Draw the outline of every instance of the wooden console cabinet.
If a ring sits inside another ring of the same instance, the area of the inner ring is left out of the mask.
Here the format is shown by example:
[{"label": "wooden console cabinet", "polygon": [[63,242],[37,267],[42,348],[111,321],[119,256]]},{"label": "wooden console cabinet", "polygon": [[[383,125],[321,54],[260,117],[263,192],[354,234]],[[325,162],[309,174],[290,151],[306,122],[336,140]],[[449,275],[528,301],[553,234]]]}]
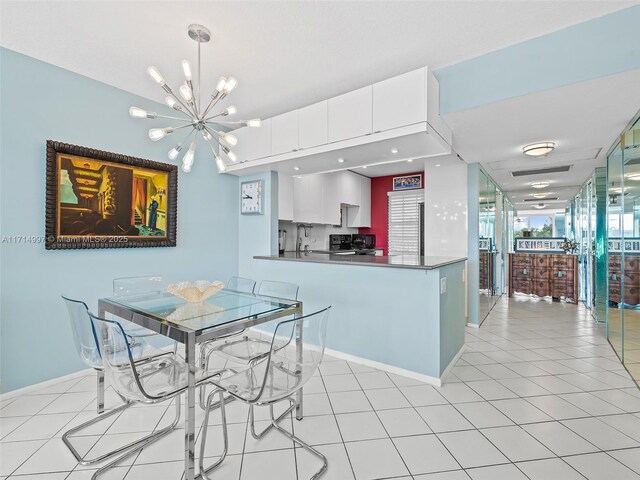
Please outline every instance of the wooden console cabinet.
[{"label": "wooden console cabinet", "polygon": [[494,284],[494,275],[495,253],[487,251],[480,251],[479,260],[479,289],[489,289],[491,290],[490,294],[493,294]]},{"label": "wooden console cabinet", "polygon": [[556,299],[564,299],[569,302],[576,303],[578,288],[577,284],[578,274],[578,265],[577,256],[565,254],[523,253],[509,254],[510,267],[509,288],[509,297],[515,292],[535,295],[541,297],[550,296]]},{"label": "wooden console cabinet", "polygon": [[624,297],[622,297],[621,278],[622,280],[622,259],[621,255],[610,254],[609,257],[609,302],[619,303],[623,302],[629,305],[636,305],[640,304],[640,256],[634,255],[625,255],[624,260]]}]

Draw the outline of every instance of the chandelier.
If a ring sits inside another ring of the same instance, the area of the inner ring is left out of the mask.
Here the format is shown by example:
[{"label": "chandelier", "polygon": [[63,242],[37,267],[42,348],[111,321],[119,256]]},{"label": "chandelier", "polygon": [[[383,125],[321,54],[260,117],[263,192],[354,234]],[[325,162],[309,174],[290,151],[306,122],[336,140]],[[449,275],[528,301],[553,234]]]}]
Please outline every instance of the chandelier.
[{"label": "chandelier", "polygon": [[196,142],[199,136],[210,146],[219,172],[225,172],[227,164],[220,154],[221,151],[229,161],[236,162],[238,158],[231,149],[237,144],[237,137],[223,130],[235,126],[261,127],[261,119],[254,119],[243,121],[222,121],[223,118],[234,115],[238,112],[233,105],[215,113],[213,109],[237,87],[237,80],[233,77],[220,77],[212,94],[206,101],[207,105],[202,108],[201,75],[201,44],[209,42],[211,37],[209,29],[201,25],[191,24],[188,30],[189,37],[198,43],[198,55],[197,88],[194,88],[191,66],[187,60],[183,60],[182,64],[185,80],[178,90],[178,95],[171,89],[155,66],[149,66],[147,70],[152,79],[157,82],[168,95],[165,100],[168,105],[183,117],[164,115],[137,107],[131,107],[128,112],[132,118],[167,119],[183,122],[181,125],[161,128],[151,128],[147,134],[152,141],[157,141],[183,129],[190,129],[188,135],[168,152],[169,159],[175,160],[186,145],[191,142],[182,159],[182,170],[187,173],[191,171],[195,156]]}]

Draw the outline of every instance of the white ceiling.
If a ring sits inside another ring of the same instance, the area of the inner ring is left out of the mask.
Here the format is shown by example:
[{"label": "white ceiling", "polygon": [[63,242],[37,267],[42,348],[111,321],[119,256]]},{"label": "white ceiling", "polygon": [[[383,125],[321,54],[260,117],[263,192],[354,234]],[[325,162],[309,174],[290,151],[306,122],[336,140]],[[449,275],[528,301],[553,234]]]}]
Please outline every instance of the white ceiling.
[{"label": "white ceiling", "polygon": [[[562,208],[596,167],[606,165],[606,152],[640,107],[640,69],[503,101],[480,107],[447,115],[445,119],[454,132],[454,147],[466,162],[480,162],[489,174],[515,203],[516,209],[531,208],[531,202],[524,202],[525,198],[533,198],[533,193],[548,192],[551,197],[559,197],[558,201],[545,202],[548,209]],[[556,142],[556,150],[546,157],[535,159],[522,154],[523,145],[548,140]],[[517,177],[510,175],[513,170],[537,169],[571,164],[569,172]],[[541,181],[550,181],[549,187],[543,190],[534,189],[528,184]]]},{"label": "white ceiling", "polygon": [[[162,101],[165,93],[146,75],[146,66],[155,64],[175,89],[182,80],[179,62],[184,58],[196,62],[196,44],[186,36],[189,23],[201,23],[212,30],[212,42],[203,46],[202,77],[211,90],[220,75],[235,75],[240,81],[230,100],[238,107],[240,117],[269,117],[427,65],[432,68],[445,66],[634,5],[638,1],[477,1],[359,2],[337,1],[296,2],[180,1],[0,1],[0,45],[156,101]],[[513,180],[508,172],[511,167],[560,162],[561,155],[578,155],[589,149],[603,149],[595,160],[573,160],[571,172],[552,176],[553,188],[566,201],[596,165],[603,165],[605,151],[639,106],[640,72],[632,72],[447,115],[446,119],[454,131],[455,147],[467,162],[480,161],[495,180],[515,198],[528,193],[526,182]],[[523,160],[519,150],[523,144],[539,140],[557,140],[558,151],[544,160]],[[413,169],[411,164],[404,163],[378,167],[366,172],[371,176],[394,174]]]},{"label": "white ceiling", "polygon": [[0,45],[154,100],[162,101],[165,95],[148,77],[145,67],[155,63],[174,88],[182,81],[179,63],[184,57],[195,62],[197,45],[186,35],[190,23],[202,23],[212,31],[212,42],[203,47],[203,78],[211,90],[220,75],[236,75],[240,85],[231,99],[244,118],[268,117],[306,105],[427,65],[433,68],[455,63],[618,10],[637,3],[632,1],[483,1],[359,2],[337,1],[296,2],[180,1],[0,1]]}]

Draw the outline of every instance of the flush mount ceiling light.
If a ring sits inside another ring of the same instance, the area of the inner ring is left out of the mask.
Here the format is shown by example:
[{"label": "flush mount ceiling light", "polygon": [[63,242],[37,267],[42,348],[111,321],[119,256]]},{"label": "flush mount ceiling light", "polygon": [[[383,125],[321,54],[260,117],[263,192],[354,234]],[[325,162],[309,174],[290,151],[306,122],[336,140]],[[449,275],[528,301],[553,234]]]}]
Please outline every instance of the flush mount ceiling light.
[{"label": "flush mount ceiling light", "polygon": [[534,183],[530,183],[530,185],[532,188],[541,189],[548,187],[550,183],[548,182],[532,182]]},{"label": "flush mount ceiling light", "polygon": [[297,166],[295,166],[293,167],[295,171],[299,171],[301,169]]},{"label": "flush mount ceiling light", "polygon": [[546,205],[544,203],[540,203],[536,205],[534,205],[534,208],[539,209],[541,209],[545,208]]},{"label": "flush mount ceiling light", "polygon": [[413,159],[408,159],[407,162],[413,162]]},{"label": "flush mount ceiling light", "polygon": [[398,153],[398,149],[396,148],[392,148],[391,151],[392,154],[396,154]]},{"label": "flush mount ceiling light", "polygon": [[636,181],[640,181],[640,173],[633,173],[625,176],[628,180]]},{"label": "flush mount ceiling light", "polygon": [[188,30],[189,37],[198,43],[198,58],[197,85],[193,84],[193,74],[187,59],[181,62],[185,80],[178,90],[179,95],[175,94],[154,65],[147,68],[148,73],[162,88],[169,95],[165,98],[167,105],[183,116],[181,117],[163,115],[136,107],[131,107],[129,113],[132,118],[159,118],[175,120],[184,123],[180,126],[149,129],[150,140],[157,141],[182,129],[191,129],[186,137],[168,152],[169,159],[174,160],[186,144],[194,137],[182,159],[182,168],[184,172],[190,172],[194,161],[197,137],[201,136],[210,146],[220,173],[226,171],[226,163],[219,154],[220,149],[229,161],[235,162],[239,159],[231,150],[237,143],[237,137],[220,129],[225,126],[243,126],[258,127],[262,124],[259,118],[245,121],[221,121],[221,117],[233,116],[238,112],[234,106],[229,106],[216,113],[212,111],[217,104],[228,96],[236,88],[238,81],[233,77],[220,77],[213,92],[207,102],[206,106],[202,108],[201,73],[201,43],[209,43],[211,36],[210,31],[202,25],[192,24]]},{"label": "flush mount ceiling light", "polygon": [[548,192],[545,192],[541,193],[535,193],[532,195],[534,198],[541,199],[547,197],[549,193]]},{"label": "flush mount ceiling light", "polygon": [[343,158],[338,158],[338,163],[344,163],[345,161],[345,159]]},{"label": "flush mount ceiling light", "polygon": [[552,152],[555,148],[555,142],[541,142],[527,145],[523,147],[523,153],[526,155],[537,157],[545,156]]}]

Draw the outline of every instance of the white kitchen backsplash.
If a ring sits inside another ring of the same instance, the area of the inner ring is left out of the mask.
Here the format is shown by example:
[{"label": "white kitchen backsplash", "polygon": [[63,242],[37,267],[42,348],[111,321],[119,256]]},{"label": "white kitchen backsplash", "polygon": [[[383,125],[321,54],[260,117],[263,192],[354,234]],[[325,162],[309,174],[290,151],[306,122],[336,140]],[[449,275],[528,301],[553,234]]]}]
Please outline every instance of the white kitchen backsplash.
[{"label": "white kitchen backsplash", "polygon": [[[329,235],[334,234],[358,234],[358,228],[336,227],[330,225],[318,224],[311,224],[313,228],[308,229],[309,236],[304,238],[304,230],[301,228],[302,244],[302,249],[306,244],[310,250],[329,250]],[[279,221],[279,230],[285,229],[287,233],[286,240],[286,251],[295,251],[296,245],[296,239],[297,223],[286,221]]]}]

